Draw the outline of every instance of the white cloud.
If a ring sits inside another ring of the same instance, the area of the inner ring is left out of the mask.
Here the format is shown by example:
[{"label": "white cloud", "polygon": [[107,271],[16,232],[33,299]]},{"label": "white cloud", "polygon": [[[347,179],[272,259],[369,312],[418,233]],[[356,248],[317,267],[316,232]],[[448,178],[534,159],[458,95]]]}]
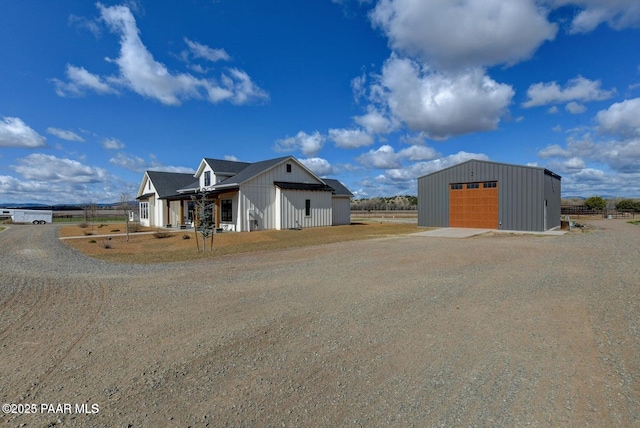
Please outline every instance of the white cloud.
[{"label": "white cloud", "polygon": [[385,169],[399,168],[401,165],[398,156],[390,145],[384,145],[376,150],[372,150],[357,157],[356,161],[364,166],[368,168]]},{"label": "white cloud", "polygon": [[107,149],[108,150],[122,150],[125,146],[126,145],[117,139],[113,138],[107,138],[103,140],[102,144],[103,148]]},{"label": "white cloud", "polygon": [[326,138],[317,131],[311,134],[300,131],[296,136],[283,139],[277,140],[274,149],[279,152],[292,152],[298,150],[300,150],[305,156],[314,157],[318,154],[324,145]]},{"label": "white cloud", "polygon": [[119,153],[108,161],[112,164],[131,171],[139,173],[149,170],[184,173],[194,173],[195,171],[193,168],[176,166],[167,166],[158,161],[154,155],[150,155],[150,160],[148,161],[138,156],[132,155],[128,155],[123,153]]},{"label": "white cloud", "polygon": [[527,92],[528,100],[521,105],[526,108],[551,104],[563,103],[573,101],[580,101],[584,102],[602,100],[610,98],[616,93],[616,89],[606,90],[601,89],[601,81],[592,81],[581,76],[577,76],[569,81],[563,89],[555,82],[544,83],[540,82],[532,85],[528,88]]},{"label": "white cloud", "polygon": [[556,0],[556,3],[560,5],[570,4],[578,7],[582,10],[574,16],[570,31],[572,33],[586,33],[593,30],[602,23],[607,23],[612,29],[619,30],[630,27],[636,27],[640,26],[640,3],[636,0]]},{"label": "white cloud", "polygon": [[441,139],[469,133],[496,129],[501,118],[505,114],[514,94],[511,86],[497,83],[478,69],[467,70],[461,73],[443,73],[432,71],[413,61],[392,56],[385,64],[377,86],[371,89],[380,95],[381,101],[385,103],[393,116],[398,120],[405,123],[410,130],[423,132],[430,138]]},{"label": "white cloud", "polygon": [[403,149],[396,153],[393,147],[389,145],[384,145],[376,150],[372,150],[357,157],[356,161],[367,168],[388,169],[399,169],[404,168],[401,164],[403,160],[413,162],[429,160],[435,159],[439,154],[433,149],[429,147],[416,145]]},{"label": "white cloud", "polygon": [[538,156],[544,159],[554,157],[567,157],[571,156],[570,152],[558,145],[550,145],[543,149],[538,152]]},{"label": "white cloud", "polygon": [[229,61],[231,58],[227,52],[223,49],[217,49],[211,48],[205,45],[192,41],[187,38],[184,38],[185,43],[187,44],[191,53],[194,58],[200,58],[205,59],[212,62],[216,62],[222,60]]},{"label": "white cloud", "polygon": [[65,140],[70,141],[84,142],[85,140],[79,135],[72,131],[49,127],[47,128],[47,132],[60,138]]},{"label": "white cloud", "polygon": [[81,183],[96,183],[104,180],[107,176],[106,170],[102,168],[87,166],[75,160],[63,158],[58,158],[52,155],[47,155],[39,153],[34,153],[17,161],[18,165],[13,166],[12,169],[28,180],[44,181],[48,182]]},{"label": "white cloud", "polygon": [[319,176],[324,176],[331,175],[335,173],[334,169],[328,161],[324,159],[315,157],[317,158],[300,159],[301,163],[312,171]]},{"label": "white cloud", "polygon": [[417,178],[472,159],[483,160],[489,160],[486,155],[478,153],[461,152],[455,154],[432,160],[423,162],[418,162],[402,167],[388,169],[382,174],[377,177],[377,181],[384,183],[401,183],[410,184],[412,188],[416,183]]},{"label": "white cloud", "polygon": [[[106,7],[98,3],[102,21],[107,24],[111,32],[120,36],[120,57],[107,60],[118,65],[119,75],[103,77],[95,75],[82,68],[69,65],[67,69],[68,83],[53,78],[58,96],[81,95],[89,89],[102,94],[116,92],[119,87],[127,88],[145,97],[151,98],[167,105],[179,105],[184,101],[190,99],[205,99],[213,103],[227,101],[236,104],[267,100],[268,94],[252,82],[247,73],[235,68],[231,68],[222,73],[219,80],[199,78],[187,73],[171,73],[162,62],[157,62],[143,43],[134,17],[129,8],[125,6]],[[217,56],[225,60],[223,51],[211,49],[203,45],[188,41],[195,55],[211,60]]]},{"label": "white cloud", "polygon": [[415,145],[410,147],[403,149],[398,152],[398,157],[412,161],[420,161],[431,160],[437,157],[438,155],[437,151],[432,148],[425,146],[419,146]]},{"label": "white cloud", "polygon": [[104,79],[89,72],[84,67],[76,67],[68,64],[66,68],[66,74],[69,82],[64,82],[58,79],[52,79],[52,80],[56,87],[56,93],[60,96],[64,97],[69,96],[83,96],[86,90],[91,90],[101,94],[117,93],[118,91],[107,83]]},{"label": "white cloud", "polygon": [[545,10],[534,0],[461,0],[457,1],[443,0],[380,0],[370,16],[374,26],[381,28],[389,39],[389,44],[393,50],[419,58],[426,63],[434,65],[439,69],[453,69],[460,70],[470,67],[512,64],[528,59],[543,42],[554,39],[557,31],[557,26],[547,21]]},{"label": "white cloud", "polygon": [[586,111],[586,106],[582,104],[573,101],[568,103],[565,107],[565,108],[569,113],[574,114],[580,114]]},{"label": "white cloud", "polygon": [[3,117],[0,123],[0,147],[10,147],[35,148],[46,147],[46,138],[40,135],[19,118],[15,117]]},{"label": "white cloud", "polygon": [[396,127],[391,120],[373,106],[369,106],[366,114],[354,117],[354,121],[363,128],[364,128],[367,133],[372,135],[379,134],[386,134],[392,132]]},{"label": "white cloud", "polygon": [[550,114],[556,114],[560,111],[559,110],[557,106],[553,106],[549,108],[547,112]]},{"label": "white cloud", "polygon": [[625,137],[629,137],[640,136],[640,98],[636,98],[617,103],[612,104],[609,109],[600,111],[596,116],[596,121],[598,122],[600,131],[609,134]]},{"label": "white cloud", "polygon": [[336,146],[342,148],[350,149],[372,145],[374,141],[372,136],[363,130],[357,129],[330,129],[328,133],[328,138],[335,142]]}]

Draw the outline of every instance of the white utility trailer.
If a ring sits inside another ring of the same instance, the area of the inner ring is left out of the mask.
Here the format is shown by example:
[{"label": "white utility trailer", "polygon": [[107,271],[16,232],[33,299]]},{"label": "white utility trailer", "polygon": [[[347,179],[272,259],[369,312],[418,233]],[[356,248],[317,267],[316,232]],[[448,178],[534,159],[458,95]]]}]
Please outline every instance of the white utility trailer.
[{"label": "white utility trailer", "polygon": [[52,210],[40,210],[18,209],[6,209],[2,208],[0,211],[0,217],[10,217],[14,223],[26,223],[39,224],[52,223],[53,214]]}]

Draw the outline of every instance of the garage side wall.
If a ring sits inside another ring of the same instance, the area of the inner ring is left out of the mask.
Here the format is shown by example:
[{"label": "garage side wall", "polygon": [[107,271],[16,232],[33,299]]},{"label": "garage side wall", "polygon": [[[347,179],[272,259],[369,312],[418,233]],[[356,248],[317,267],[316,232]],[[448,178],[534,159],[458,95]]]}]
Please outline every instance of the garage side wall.
[{"label": "garage side wall", "polygon": [[545,193],[545,198],[547,201],[547,229],[551,229],[561,226],[561,178],[546,171],[544,179]]},{"label": "garage side wall", "polygon": [[[544,170],[540,168],[510,165],[476,161],[471,161],[422,177],[418,179],[418,225],[424,227],[449,227],[449,184],[454,183],[463,183],[493,181],[498,181],[499,215],[499,229],[509,230],[544,231],[544,199],[545,195]],[[548,214],[550,219],[553,215],[550,210]]]}]

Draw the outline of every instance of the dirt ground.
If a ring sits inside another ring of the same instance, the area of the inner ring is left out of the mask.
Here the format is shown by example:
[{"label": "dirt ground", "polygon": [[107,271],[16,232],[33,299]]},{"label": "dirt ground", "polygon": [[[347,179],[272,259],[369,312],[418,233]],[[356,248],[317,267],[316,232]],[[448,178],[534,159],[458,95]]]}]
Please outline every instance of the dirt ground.
[{"label": "dirt ground", "polygon": [[216,426],[638,426],[640,414],[640,227],[618,220],[589,222],[589,231],[573,231],[563,236],[490,235],[461,239],[423,237],[408,235],[242,254],[170,264],[116,264],[86,257],[58,240],[58,226],[12,226],[0,234],[0,399],[4,404],[0,424],[13,427],[52,426],[181,427]]}]

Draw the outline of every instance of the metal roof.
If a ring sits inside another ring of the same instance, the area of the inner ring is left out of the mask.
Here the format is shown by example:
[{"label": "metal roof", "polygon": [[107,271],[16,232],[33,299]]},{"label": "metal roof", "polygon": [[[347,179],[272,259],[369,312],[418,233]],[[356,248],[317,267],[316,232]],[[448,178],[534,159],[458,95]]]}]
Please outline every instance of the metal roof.
[{"label": "metal roof", "polygon": [[274,185],[284,190],[296,190],[319,191],[332,191],[333,193],[333,188],[325,184],[315,183],[304,183],[288,182],[274,181]]}]

